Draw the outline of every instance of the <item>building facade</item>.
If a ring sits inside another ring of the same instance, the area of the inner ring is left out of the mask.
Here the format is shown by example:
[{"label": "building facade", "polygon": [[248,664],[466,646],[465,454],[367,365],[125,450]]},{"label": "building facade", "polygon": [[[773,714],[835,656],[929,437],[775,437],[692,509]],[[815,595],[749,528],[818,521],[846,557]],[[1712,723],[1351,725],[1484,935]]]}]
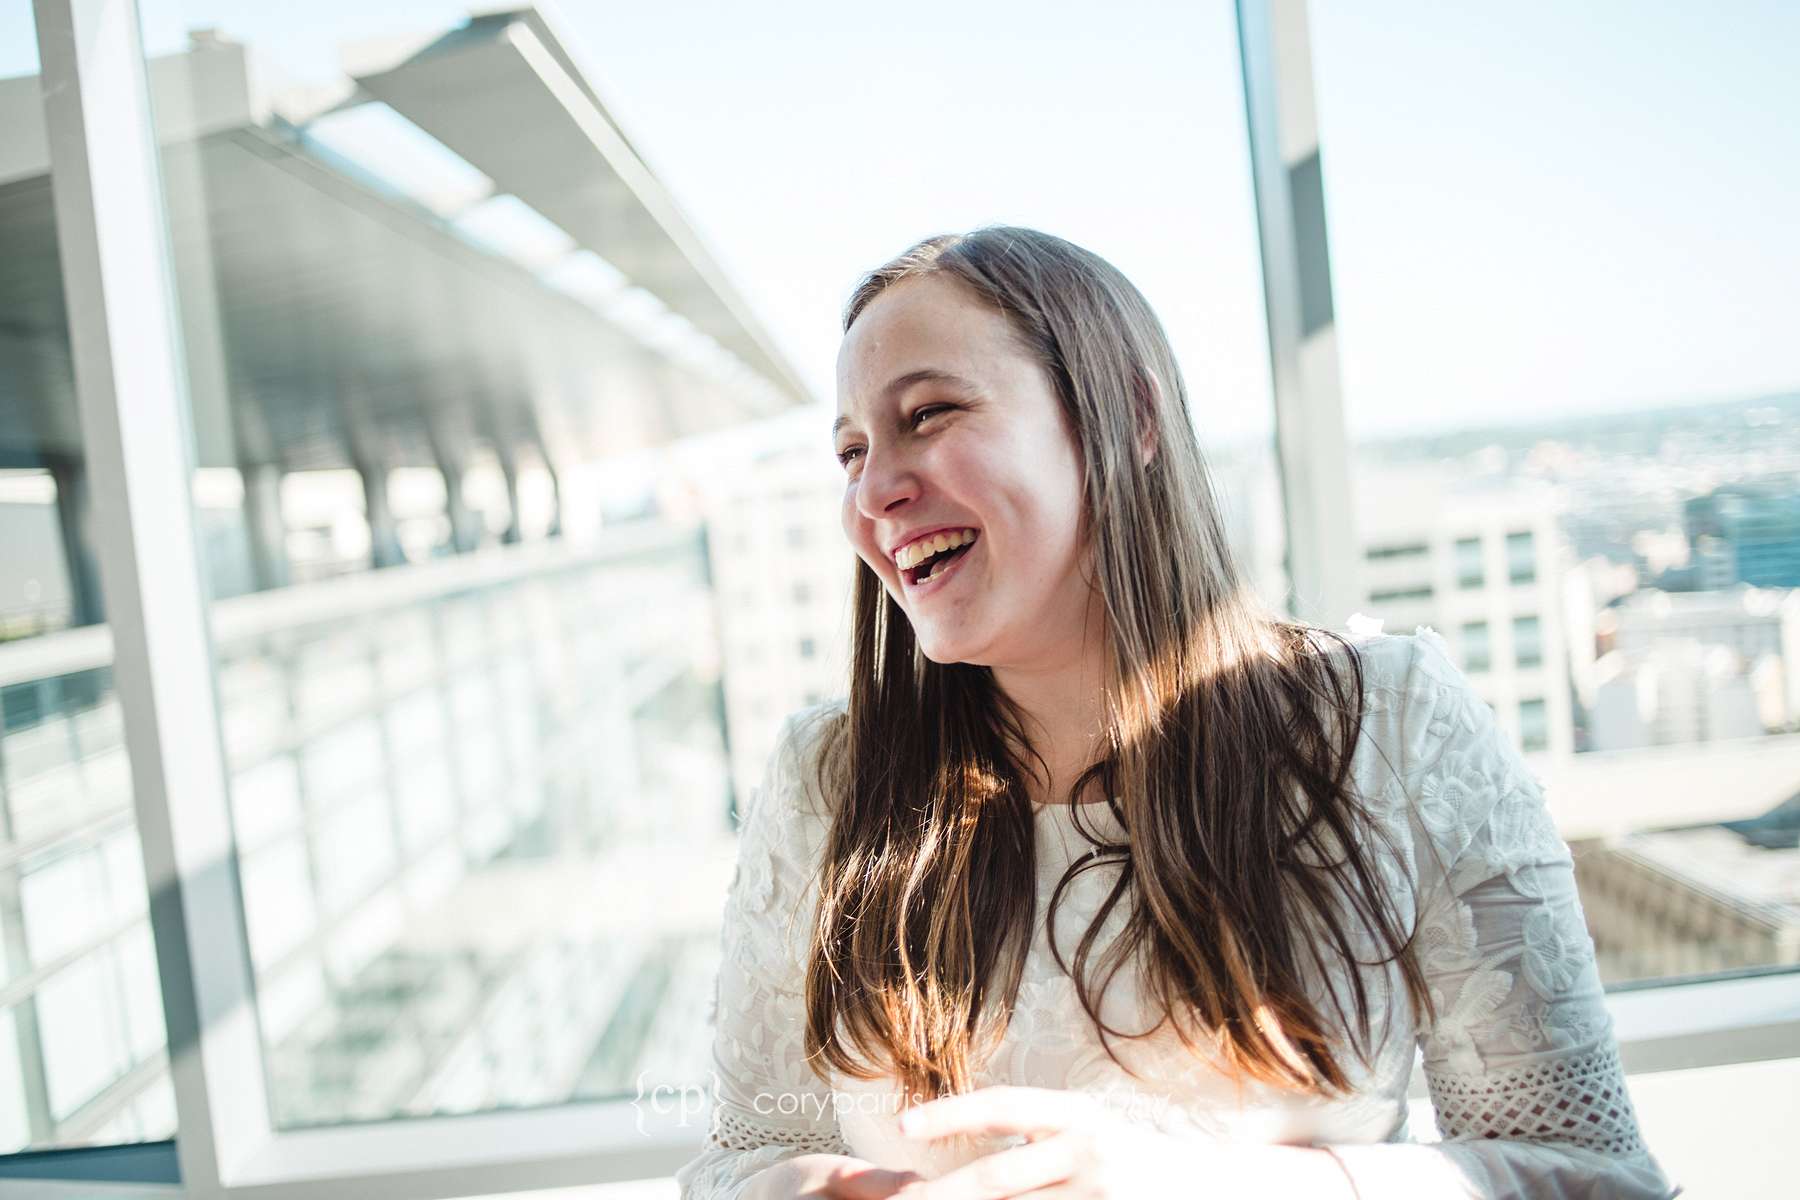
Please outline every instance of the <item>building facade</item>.
[{"label": "building facade", "polygon": [[1546,488],[1520,482],[1494,486],[1461,486],[1447,464],[1384,465],[1375,475],[1379,485],[1358,488],[1358,530],[1363,543],[1362,577],[1367,615],[1383,620],[1388,631],[1406,632],[1425,624],[1441,633],[1479,694],[1494,708],[1499,723],[1529,753],[1567,754],[1575,749],[1561,580],[1561,543],[1552,495]]}]

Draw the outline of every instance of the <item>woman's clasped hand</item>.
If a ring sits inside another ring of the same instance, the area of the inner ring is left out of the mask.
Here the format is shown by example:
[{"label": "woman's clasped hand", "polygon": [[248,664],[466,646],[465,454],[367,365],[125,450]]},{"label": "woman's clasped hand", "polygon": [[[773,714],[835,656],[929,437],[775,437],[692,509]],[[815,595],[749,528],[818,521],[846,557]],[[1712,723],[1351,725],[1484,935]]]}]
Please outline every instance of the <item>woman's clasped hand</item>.
[{"label": "woman's clasped hand", "polygon": [[831,1153],[807,1153],[782,1160],[751,1179],[739,1200],[888,1200],[903,1185],[919,1178],[915,1171],[885,1169],[858,1157]]},{"label": "woman's clasped hand", "polygon": [[956,1135],[1023,1136],[1026,1142],[990,1154],[933,1179],[904,1184],[893,1194],[901,1200],[999,1200],[1028,1196],[1036,1200],[1136,1200],[1181,1196],[1329,1197],[1354,1195],[1347,1178],[1327,1151],[1278,1145],[1231,1145],[1178,1137],[1130,1119],[1092,1095],[1076,1091],[1016,1086],[993,1086],[921,1104],[901,1114],[901,1132],[910,1137],[932,1139]]}]

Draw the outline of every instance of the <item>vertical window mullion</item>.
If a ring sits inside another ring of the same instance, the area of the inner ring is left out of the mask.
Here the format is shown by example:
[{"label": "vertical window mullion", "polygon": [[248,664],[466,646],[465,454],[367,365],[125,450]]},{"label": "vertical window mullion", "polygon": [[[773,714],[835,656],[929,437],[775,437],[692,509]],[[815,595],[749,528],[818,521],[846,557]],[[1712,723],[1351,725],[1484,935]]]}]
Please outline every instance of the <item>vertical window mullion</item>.
[{"label": "vertical window mullion", "polygon": [[210,639],[191,504],[192,456],[179,325],[138,15],[133,0],[35,0],[53,195],[80,420],[92,489],[92,537],[107,604],[115,684],[123,715],[168,1038],[181,1174],[189,1196],[220,1194],[223,1165],[242,1160],[267,1141],[270,1128],[231,838]]},{"label": "vertical window mullion", "polygon": [[1307,16],[1305,0],[1237,0],[1237,17],[1275,407],[1277,452],[1287,530],[1292,615],[1331,628],[1340,628],[1362,601],[1360,548],[1356,536],[1348,440],[1343,413]]}]

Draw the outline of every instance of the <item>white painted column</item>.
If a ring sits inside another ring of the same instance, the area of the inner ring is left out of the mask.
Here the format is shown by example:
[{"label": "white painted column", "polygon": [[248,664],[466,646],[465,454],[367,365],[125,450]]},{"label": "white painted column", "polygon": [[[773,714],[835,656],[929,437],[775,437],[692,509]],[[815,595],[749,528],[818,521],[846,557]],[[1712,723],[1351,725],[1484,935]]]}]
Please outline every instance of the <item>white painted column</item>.
[{"label": "white painted column", "polygon": [[1362,605],[1361,550],[1355,527],[1348,443],[1343,411],[1305,0],[1238,0],[1238,21],[1274,389],[1278,457],[1287,525],[1291,612],[1298,617],[1336,630]]},{"label": "white painted column", "polygon": [[131,0],[35,0],[53,191],[97,560],[114,647],[113,674],[123,716],[167,1029],[178,1123],[178,1154],[186,1196],[207,1199],[221,1194],[221,1163],[266,1139],[269,1122],[230,826],[210,634],[192,513],[193,448],[169,244],[136,6]]}]

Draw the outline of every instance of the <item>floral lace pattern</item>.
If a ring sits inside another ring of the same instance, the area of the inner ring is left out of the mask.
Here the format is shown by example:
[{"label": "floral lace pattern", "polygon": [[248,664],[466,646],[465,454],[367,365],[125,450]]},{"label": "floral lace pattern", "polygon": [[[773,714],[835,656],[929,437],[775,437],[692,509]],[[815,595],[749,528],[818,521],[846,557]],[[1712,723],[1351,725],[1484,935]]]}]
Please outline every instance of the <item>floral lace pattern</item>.
[{"label": "floral lace pattern", "polygon": [[[1357,1092],[1341,1099],[1299,1097],[1233,1081],[1164,1028],[1149,1038],[1111,1042],[1136,1078],[1110,1059],[1048,948],[1045,920],[1049,888],[1086,845],[1065,808],[1039,813],[1040,920],[1006,1036],[978,1081],[1081,1089],[1181,1137],[1332,1144],[1363,1195],[1390,1194],[1406,1180],[1439,1194],[1488,1197],[1575,1194],[1668,1198],[1677,1192],[1640,1140],[1575,885],[1569,849],[1556,832],[1538,783],[1430,629],[1410,637],[1363,632],[1352,637],[1364,664],[1364,715],[1351,773],[1385,835],[1370,850],[1405,919],[1418,915],[1417,951],[1435,1012],[1428,1022],[1413,1015],[1394,964],[1364,968],[1381,1039],[1367,1069],[1349,1062]],[[704,1149],[676,1175],[684,1199],[737,1197],[756,1173],[786,1157],[823,1150],[935,1175],[962,1162],[900,1137],[884,1082],[817,1078],[803,1060],[803,957],[826,813],[798,767],[813,750],[810,727],[835,707],[827,703],[790,717],[764,782],[748,808],[724,918],[715,1032],[714,1126]],[[1098,910],[1120,865],[1088,870],[1064,891],[1055,930],[1065,954]],[[1421,1049],[1442,1144],[1406,1141],[1406,1095],[1415,1044]],[[1102,1014],[1117,1029],[1150,1027],[1126,971],[1102,995]],[[1116,832],[1106,806],[1090,806],[1102,833]],[[1335,988],[1341,980],[1308,978],[1308,987]]]}]

